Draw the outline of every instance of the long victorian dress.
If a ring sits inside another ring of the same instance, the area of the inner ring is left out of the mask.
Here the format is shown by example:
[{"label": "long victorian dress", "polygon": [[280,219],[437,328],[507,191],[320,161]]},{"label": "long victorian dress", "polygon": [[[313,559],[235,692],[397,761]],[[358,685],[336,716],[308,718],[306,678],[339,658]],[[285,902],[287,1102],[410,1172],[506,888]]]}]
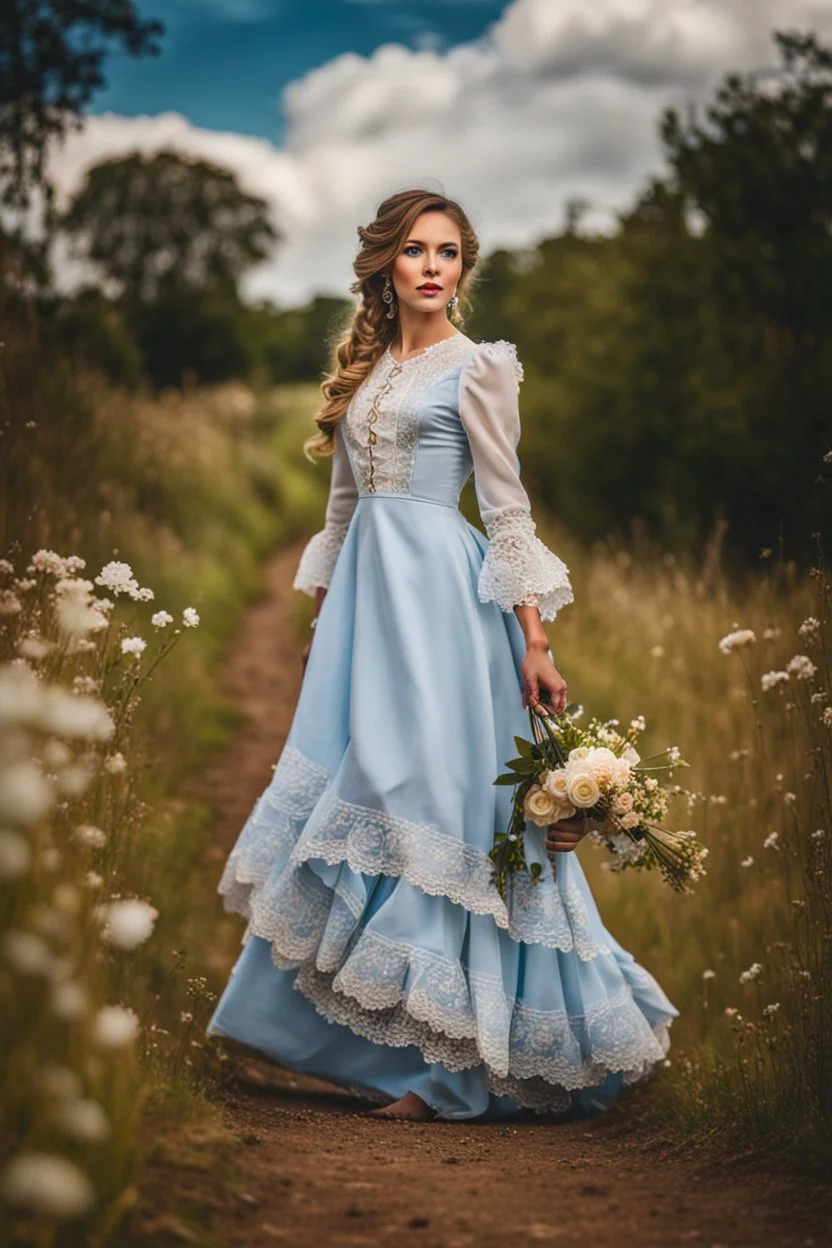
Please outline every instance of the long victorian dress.
[{"label": "long victorian dress", "polygon": [[[574,1116],[597,1112],[666,1056],[671,1021],[678,1013],[653,977],[604,928],[576,853],[557,855],[557,880],[545,868],[541,884],[518,875],[504,902],[492,881],[488,851],[509,818],[513,790],[492,783],[530,728],[520,680],[526,642],[513,606],[533,602],[547,621],[574,599],[566,565],[539,539],[519,470],[519,384],[524,374],[513,343],[475,342],[460,332],[399,363],[387,348],[356,392],[337,431],[325,525],[303,550],[293,585],[308,594],[327,588],[289,734],[267,786],[257,800],[224,869],[219,887],[226,909],[247,919],[241,952],[209,1025],[208,1034],[231,1037],[279,1063],[386,1101],[414,1091],[446,1118],[501,1117],[522,1107]],[[471,471],[486,536],[464,518],[457,503]],[[527,856],[546,864],[543,828],[527,825]]]}]

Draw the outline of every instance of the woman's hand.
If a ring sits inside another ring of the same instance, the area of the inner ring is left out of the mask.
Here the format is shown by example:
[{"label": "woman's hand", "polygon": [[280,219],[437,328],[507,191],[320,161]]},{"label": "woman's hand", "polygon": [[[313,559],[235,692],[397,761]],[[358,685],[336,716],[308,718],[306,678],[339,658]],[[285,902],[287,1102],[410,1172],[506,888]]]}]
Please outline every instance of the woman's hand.
[{"label": "woman's hand", "polygon": [[[567,683],[550,658],[547,644],[547,650],[537,646],[528,648],[523,660],[521,669],[523,680],[523,705],[541,713],[549,713],[562,714],[567,704]],[[549,706],[542,704],[540,699],[548,697]]]},{"label": "woman's hand", "polygon": [[583,815],[576,815],[568,818],[561,819],[548,826],[546,833],[545,844],[546,853],[550,856],[556,852],[570,852],[574,850],[590,829],[590,820]]}]

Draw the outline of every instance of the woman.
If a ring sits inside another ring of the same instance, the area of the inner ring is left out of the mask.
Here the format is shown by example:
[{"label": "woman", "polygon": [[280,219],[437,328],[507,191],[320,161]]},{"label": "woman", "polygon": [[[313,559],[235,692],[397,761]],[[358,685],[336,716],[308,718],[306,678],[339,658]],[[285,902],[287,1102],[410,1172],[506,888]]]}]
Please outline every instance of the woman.
[{"label": "woman", "polygon": [[[247,917],[244,947],[207,1030],[234,1039],[287,1066],[349,1087],[386,1105],[373,1114],[418,1119],[500,1117],[524,1108],[582,1115],[596,1112],[666,1055],[675,1009],[652,977],[614,940],[601,921],[574,850],[585,831],[581,820],[563,820],[546,831],[528,824],[526,857],[558,864],[536,887],[518,875],[504,902],[491,880],[489,853],[495,832],[507,826],[513,791],[492,782],[514,751],[514,734],[529,735],[528,708],[563,710],[568,695],[541,624],[574,599],[566,565],[537,538],[518,464],[520,366],[512,343],[475,343],[449,321],[470,282],[479,251],[474,231],[459,204],[415,188],[383,201],[354,262],[361,302],[342,342],[308,449],[334,454],[325,524],[304,549],[293,585],[316,598],[315,628],[303,653],[304,681],[284,749],[231,854],[219,885],[227,909]],[[472,471],[487,539],[457,508],[460,491]]]}]

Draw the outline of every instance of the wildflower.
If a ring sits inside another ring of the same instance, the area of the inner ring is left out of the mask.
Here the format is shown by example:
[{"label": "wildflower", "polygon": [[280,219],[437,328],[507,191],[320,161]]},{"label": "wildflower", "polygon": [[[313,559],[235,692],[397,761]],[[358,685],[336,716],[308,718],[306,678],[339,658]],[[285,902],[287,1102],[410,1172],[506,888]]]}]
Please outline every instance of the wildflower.
[{"label": "wildflower", "polygon": [[87,991],[83,985],[75,981],[67,981],[53,986],[50,999],[50,1003],[53,1014],[64,1021],[71,1021],[81,1016],[86,1010],[88,1002]]},{"label": "wildflower", "polygon": [[783,794],[783,800],[788,804],[792,804],[797,801],[795,792],[788,791]]},{"label": "wildflower", "polygon": [[37,1088],[38,1092],[47,1097],[63,1100],[81,1099],[81,1085],[77,1074],[69,1068],[57,1065],[50,1065],[42,1069],[36,1076]]},{"label": "wildflower", "polygon": [[20,639],[17,644],[17,649],[19,654],[35,662],[39,661],[47,656],[53,648],[52,644],[34,635],[30,635]]},{"label": "wildflower", "polygon": [[33,557],[26,569],[28,573],[44,572],[58,577],[72,575],[85,567],[85,561],[77,556],[62,557],[52,550],[40,549]]},{"label": "wildflower", "polygon": [[798,654],[791,659],[786,666],[786,670],[790,673],[795,674],[796,678],[800,680],[804,680],[811,679],[817,673],[817,667],[807,656]]},{"label": "wildflower", "polygon": [[187,627],[197,627],[200,622],[200,617],[194,608],[190,607],[184,609],[183,614],[183,624]]},{"label": "wildflower", "polygon": [[740,864],[742,868],[747,868],[753,865],[754,861],[753,856],[749,856],[742,860]]},{"label": "wildflower", "polygon": [[111,737],[115,726],[107,706],[97,697],[72,694],[55,686],[48,690],[42,718],[42,726],[56,735],[73,739],[84,739],[92,741],[105,741]]},{"label": "wildflower", "polygon": [[767,641],[775,640],[780,636],[782,631],[780,627],[776,626],[764,628],[762,635],[763,639]]},{"label": "wildflower", "polygon": [[151,616],[151,623],[154,628],[161,629],[172,623],[174,617],[164,610],[160,610]]},{"label": "wildflower", "polygon": [[807,640],[816,638],[820,630],[820,622],[814,617],[809,616],[800,626],[798,632],[803,639]]},{"label": "wildflower", "polygon": [[776,831],[772,831],[765,839],[763,843],[764,848],[779,850],[779,833]]},{"label": "wildflower", "polygon": [[139,1020],[133,1009],[119,1005],[108,1005],[100,1008],[95,1017],[92,1037],[100,1048],[121,1048],[137,1037]]},{"label": "wildflower", "polygon": [[127,767],[127,762],[121,752],[116,752],[106,757],[103,766],[105,772],[113,775],[123,773]]},{"label": "wildflower", "polygon": [[11,589],[0,590],[0,616],[12,616],[20,613],[22,609],[22,605],[19,599]]},{"label": "wildflower", "polygon": [[825,835],[825,829],[818,829],[811,834],[811,839],[815,841],[821,841]]},{"label": "wildflower", "polygon": [[767,1019],[772,1017],[781,1007],[779,1001],[768,1005],[763,1009],[762,1013],[763,1017]]},{"label": "wildflower", "polygon": [[832,728],[832,706],[825,708],[822,717],[822,721],[824,726]]},{"label": "wildflower", "polygon": [[102,1106],[94,1099],[81,1099],[73,1101],[64,1101],[58,1104],[53,1111],[52,1118],[55,1126],[69,1137],[88,1143],[98,1143],[109,1137],[111,1131],[109,1122]]},{"label": "wildflower", "polygon": [[93,825],[85,824],[76,827],[74,834],[74,838],[80,843],[96,849],[103,848],[107,842],[107,837],[103,830]]},{"label": "wildflower", "polygon": [[85,884],[88,889],[93,891],[103,886],[104,880],[102,875],[94,871],[91,870],[86,873],[85,880]]},{"label": "wildflower", "polygon": [[92,694],[98,693],[99,688],[99,682],[91,676],[87,675],[76,675],[73,680],[73,689],[75,693]]},{"label": "wildflower", "polygon": [[135,637],[123,638],[121,642],[121,650],[122,654],[133,654],[138,658],[146,648],[146,643],[143,638],[136,636]]},{"label": "wildflower", "polygon": [[192,1013],[188,1011],[180,1011],[180,1022],[183,1024],[190,1024],[193,1020],[194,1017]]},{"label": "wildflower", "polygon": [[739,977],[739,983],[745,983],[758,979],[762,972],[762,965],[755,961],[748,969],[741,973]]},{"label": "wildflower", "polygon": [[725,1007],[724,1013],[727,1017],[740,1019],[741,1017],[739,1010],[734,1007]]},{"label": "wildflower", "polygon": [[667,753],[670,762],[674,763],[680,761],[681,756],[681,752],[678,746],[674,745],[669,747],[668,748]]},{"label": "wildflower", "polygon": [[630,721],[630,730],[634,732],[643,732],[646,727],[646,721],[643,715],[639,715]]},{"label": "wildflower", "polygon": [[57,847],[52,846],[48,846],[41,851],[40,858],[41,865],[49,872],[57,871],[61,864],[62,860],[62,856]]},{"label": "wildflower", "polygon": [[98,610],[94,601],[85,601],[77,596],[59,600],[56,611],[58,625],[62,633],[69,637],[84,638],[87,633],[101,631],[107,627],[107,618]]},{"label": "wildflower", "polygon": [[716,976],[715,970],[707,969],[702,972],[702,976],[703,980],[709,980],[714,979]]},{"label": "wildflower", "polygon": [[102,940],[106,943],[125,950],[132,950],[147,940],[150,936],[159,913],[155,907],[138,899],[111,902],[106,909],[105,923],[101,935]]},{"label": "wildflower", "polygon": [[762,675],[761,680],[761,686],[764,692],[769,691],[779,685],[790,681],[790,676],[788,671],[780,670],[772,670]]},{"label": "wildflower", "polygon": [[8,881],[19,878],[27,873],[31,862],[31,850],[28,842],[20,833],[10,830],[0,829],[0,881]]},{"label": "wildflower", "polygon": [[728,634],[719,641],[719,649],[726,654],[730,653],[734,650],[740,648],[753,644],[756,640],[756,635],[751,629],[741,629]]},{"label": "wildflower", "polygon": [[0,1194],[7,1203],[25,1208],[36,1214],[59,1220],[67,1220],[83,1216],[94,1204],[95,1192],[88,1178],[78,1166],[64,1158],[53,1154],[32,1152],[21,1154],[11,1160],[3,1173],[0,1183]]},{"label": "wildflower", "polygon": [[36,763],[32,761],[21,761],[0,770],[0,818],[13,825],[30,825],[38,823],[46,814],[52,805],[54,798],[53,786],[49,783]]},{"label": "wildflower", "polygon": [[117,596],[123,593],[135,598],[139,588],[131,568],[127,563],[116,561],[111,561],[104,566],[99,574],[95,579],[95,583],[108,589]]},{"label": "wildflower", "polygon": [[0,941],[0,954],[11,968],[20,975],[47,976],[52,959],[51,953],[45,942],[38,935],[19,929],[12,928],[6,931]]}]

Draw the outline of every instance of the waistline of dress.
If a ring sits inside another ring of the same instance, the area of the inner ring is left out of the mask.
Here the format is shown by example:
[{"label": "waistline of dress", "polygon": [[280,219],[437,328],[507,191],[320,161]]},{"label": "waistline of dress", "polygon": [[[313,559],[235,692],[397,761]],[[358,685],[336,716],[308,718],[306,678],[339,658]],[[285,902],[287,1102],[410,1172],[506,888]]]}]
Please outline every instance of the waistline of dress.
[{"label": "waistline of dress", "polygon": [[391,498],[411,502],[424,503],[448,508],[461,515],[461,511],[456,503],[447,503],[440,500],[398,491],[390,491],[378,490],[372,491],[359,492],[358,501],[375,498]]}]

